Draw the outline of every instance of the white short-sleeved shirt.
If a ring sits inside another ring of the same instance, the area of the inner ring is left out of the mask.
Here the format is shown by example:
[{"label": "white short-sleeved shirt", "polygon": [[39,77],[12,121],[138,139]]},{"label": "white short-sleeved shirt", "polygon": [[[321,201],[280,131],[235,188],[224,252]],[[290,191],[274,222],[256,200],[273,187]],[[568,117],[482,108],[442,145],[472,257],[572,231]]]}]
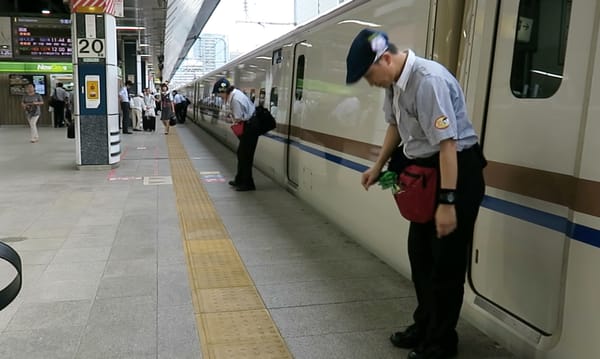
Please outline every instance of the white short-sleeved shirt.
[{"label": "white short-sleeved shirt", "polygon": [[254,115],[255,109],[254,104],[248,96],[246,96],[241,90],[235,89],[231,92],[228,103],[230,110],[232,114],[235,119],[240,119],[243,121],[247,121]]},{"label": "white short-sleeved shirt", "polygon": [[123,86],[119,92],[119,96],[122,102],[129,102],[129,97],[128,90],[126,86]]},{"label": "white short-sleeved shirt", "polygon": [[439,151],[439,142],[448,139],[454,139],[457,143],[457,152],[467,148],[478,142],[478,138],[468,117],[463,92],[457,80],[439,63],[422,58],[416,56],[412,50],[407,50],[408,54],[401,76],[396,83],[386,90],[386,95],[384,103],[384,110],[386,122],[397,125],[400,136],[404,145],[404,152],[408,158],[425,158],[433,155]]}]

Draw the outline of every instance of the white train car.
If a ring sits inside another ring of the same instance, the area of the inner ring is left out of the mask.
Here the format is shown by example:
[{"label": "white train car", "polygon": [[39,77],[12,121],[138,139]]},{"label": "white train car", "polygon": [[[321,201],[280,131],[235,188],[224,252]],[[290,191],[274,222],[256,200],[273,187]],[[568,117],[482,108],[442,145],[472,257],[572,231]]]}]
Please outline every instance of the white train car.
[{"label": "white train car", "polygon": [[364,81],[354,86],[345,86],[345,55],[354,36],[362,27],[382,28],[399,48],[411,48],[419,55],[437,60],[456,73],[465,91],[471,117],[480,135],[489,165],[486,170],[486,196],[477,222],[463,316],[522,358],[600,358],[600,287],[594,273],[600,273],[600,167],[596,157],[600,152],[600,44],[600,6],[595,0],[377,0],[369,1],[355,0],[236,60],[188,86],[185,91],[195,99],[189,114],[194,121],[234,149],[238,144],[209,93],[216,78],[226,76],[257,103],[269,107],[279,123],[277,129],[260,139],[255,161],[257,167],[331,219],[365,247],[405,275],[410,275],[406,245],[408,223],[400,217],[389,192],[376,189],[366,192],[360,187],[360,173],[369,167],[378,151],[386,129],[382,114],[383,92],[370,88]]}]

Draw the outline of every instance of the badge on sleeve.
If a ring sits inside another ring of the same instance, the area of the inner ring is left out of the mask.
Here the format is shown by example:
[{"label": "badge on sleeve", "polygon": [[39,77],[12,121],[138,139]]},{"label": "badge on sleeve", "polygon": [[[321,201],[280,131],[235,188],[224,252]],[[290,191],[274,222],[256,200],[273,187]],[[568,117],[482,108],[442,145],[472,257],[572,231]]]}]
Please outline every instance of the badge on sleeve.
[{"label": "badge on sleeve", "polygon": [[450,124],[449,119],[445,116],[441,116],[435,120],[435,128],[440,129],[444,129],[448,128]]}]

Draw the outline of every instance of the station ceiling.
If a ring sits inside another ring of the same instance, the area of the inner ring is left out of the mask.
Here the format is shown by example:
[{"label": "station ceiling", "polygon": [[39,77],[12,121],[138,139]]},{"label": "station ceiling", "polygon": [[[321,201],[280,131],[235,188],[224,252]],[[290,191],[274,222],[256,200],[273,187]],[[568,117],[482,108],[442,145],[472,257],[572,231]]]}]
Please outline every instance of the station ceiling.
[{"label": "station ceiling", "polygon": [[138,38],[140,42],[151,46],[144,48],[138,50],[149,55],[149,62],[153,63],[155,70],[159,66],[159,56],[164,55],[162,78],[166,80],[171,78],[185,57],[218,4],[220,0],[124,0],[124,18],[117,18],[117,26],[132,26],[143,27],[143,30],[133,31],[119,31],[118,36],[123,39],[132,38]]},{"label": "station ceiling", "polygon": [[[120,41],[138,41],[151,46],[138,48],[138,53],[149,54],[147,61],[153,64],[154,68],[158,70],[159,58],[163,60],[162,78],[166,80],[171,78],[187,54],[220,1],[221,0],[124,0],[124,17],[117,19],[117,26],[132,26],[144,28],[140,30],[118,31],[118,37]],[[72,0],[0,0],[0,13],[23,13],[40,14],[43,9],[49,10],[54,14],[70,14],[69,5]]]}]

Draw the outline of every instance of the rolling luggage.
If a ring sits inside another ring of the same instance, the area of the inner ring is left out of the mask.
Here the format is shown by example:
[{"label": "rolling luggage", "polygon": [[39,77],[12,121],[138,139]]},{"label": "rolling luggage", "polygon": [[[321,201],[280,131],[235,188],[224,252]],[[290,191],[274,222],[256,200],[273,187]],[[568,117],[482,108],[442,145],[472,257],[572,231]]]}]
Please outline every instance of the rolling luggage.
[{"label": "rolling luggage", "polygon": [[75,137],[75,133],[74,122],[73,124],[72,122],[68,124],[67,129],[67,138],[72,139],[76,138]]},{"label": "rolling luggage", "polygon": [[143,120],[143,130],[146,131],[155,131],[156,123],[156,119],[155,117],[151,117],[145,116]]}]

